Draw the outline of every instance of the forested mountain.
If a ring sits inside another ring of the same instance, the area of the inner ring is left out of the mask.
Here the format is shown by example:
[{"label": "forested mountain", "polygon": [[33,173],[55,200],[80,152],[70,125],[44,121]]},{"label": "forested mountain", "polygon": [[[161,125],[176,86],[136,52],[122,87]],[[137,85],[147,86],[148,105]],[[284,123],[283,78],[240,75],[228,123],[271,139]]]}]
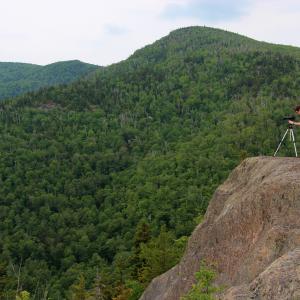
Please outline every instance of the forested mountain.
[{"label": "forested mountain", "polygon": [[15,96],[31,91],[39,90],[39,88],[68,83],[76,80],[96,70],[98,66],[81,62],[77,60],[72,61],[66,61],[54,63],[44,66],[22,63],[0,62],[0,100],[3,99]]},{"label": "forested mountain", "polygon": [[[254,155],[272,155],[287,124],[282,121],[282,116],[292,113],[300,94],[300,49],[258,42],[226,31],[203,27],[190,27],[173,31],[166,37],[138,51],[125,61],[99,70],[94,75],[67,86],[53,87],[2,102],[0,106],[0,130],[2,139],[0,146],[0,254],[3,295],[23,290],[29,291],[34,299],[46,299],[45,294],[52,299],[136,299],[152,278],[168,269],[179,260],[186,238],[205,211],[211,196],[216,187],[243,158]],[[287,143],[279,154],[293,154],[291,145]]]}]

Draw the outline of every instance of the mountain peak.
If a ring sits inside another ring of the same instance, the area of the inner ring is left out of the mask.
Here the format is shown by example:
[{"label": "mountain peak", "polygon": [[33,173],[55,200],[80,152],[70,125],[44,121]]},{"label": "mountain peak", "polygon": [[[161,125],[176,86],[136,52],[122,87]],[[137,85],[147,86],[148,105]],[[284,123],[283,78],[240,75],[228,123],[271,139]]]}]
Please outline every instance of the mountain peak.
[{"label": "mountain peak", "polygon": [[176,29],[172,31],[171,31],[169,35],[186,34],[194,33],[195,34],[212,34],[229,35],[233,35],[242,37],[242,35],[221,29],[212,27],[202,26],[187,26],[189,27],[184,27]]},{"label": "mountain peak", "polygon": [[164,60],[171,56],[180,57],[188,56],[190,53],[201,52],[206,55],[213,55],[220,52],[235,53],[246,53],[260,51],[268,51],[279,52],[283,54],[290,54],[300,56],[299,48],[295,47],[274,44],[258,41],[248,37],[239,34],[224,30],[210,27],[200,26],[191,26],[189,27],[181,28],[170,32],[169,35],[158,40],[154,43],[136,51],[129,59],[145,59],[149,62],[156,62]]}]

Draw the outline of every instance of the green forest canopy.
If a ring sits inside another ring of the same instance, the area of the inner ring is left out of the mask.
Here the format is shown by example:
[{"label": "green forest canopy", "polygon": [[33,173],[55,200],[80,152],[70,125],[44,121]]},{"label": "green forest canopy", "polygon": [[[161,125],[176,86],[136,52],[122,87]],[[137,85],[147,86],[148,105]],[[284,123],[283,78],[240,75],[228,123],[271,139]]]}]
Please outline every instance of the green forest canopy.
[{"label": "green forest canopy", "polygon": [[[197,222],[198,216],[204,214],[213,192],[235,166],[247,156],[272,155],[286,125],[280,118],[291,113],[294,106],[299,103],[300,81],[299,48],[263,43],[230,32],[204,27],[189,27],[172,32],[166,37],[136,52],[126,61],[98,70],[94,75],[66,86],[48,88],[3,102],[0,107],[0,126],[2,141],[0,145],[0,260],[8,278],[15,278],[11,267],[22,265],[21,280],[23,289],[36,294],[36,300],[47,290],[52,299],[72,298],[75,293],[83,293],[87,299],[100,289],[106,299],[136,299],[152,277],[174,265],[182,252],[184,237],[190,234]],[[154,248],[167,256],[169,248],[168,264],[161,267],[152,255]],[[16,288],[16,281],[12,279],[5,284],[7,292]],[[292,148],[287,143],[279,154],[292,155]]]},{"label": "green forest canopy", "polygon": [[77,60],[67,61],[53,63],[45,66],[22,63],[0,62],[0,100],[23,94],[27,92],[39,90],[39,88],[69,83],[93,72],[99,68],[98,66],[81,62]]}]

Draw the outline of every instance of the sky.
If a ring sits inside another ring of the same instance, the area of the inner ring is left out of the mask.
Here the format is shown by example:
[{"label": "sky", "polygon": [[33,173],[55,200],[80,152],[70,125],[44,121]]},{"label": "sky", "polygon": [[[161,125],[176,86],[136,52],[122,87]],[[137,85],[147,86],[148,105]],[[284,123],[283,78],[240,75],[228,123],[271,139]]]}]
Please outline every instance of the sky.
[{"label": "sky", "polygon": [[300,0],[149,0],[0,0],[0,61],[24,62],[44,65],[58,61],[78,59],[82,61],[104,66],[124,60],[136,50],[145,46],[166,35],[171,31],[179,28],[196,25],[214,27],[242,34],[255,39],[268,42],[291,45],[300,47]]}]

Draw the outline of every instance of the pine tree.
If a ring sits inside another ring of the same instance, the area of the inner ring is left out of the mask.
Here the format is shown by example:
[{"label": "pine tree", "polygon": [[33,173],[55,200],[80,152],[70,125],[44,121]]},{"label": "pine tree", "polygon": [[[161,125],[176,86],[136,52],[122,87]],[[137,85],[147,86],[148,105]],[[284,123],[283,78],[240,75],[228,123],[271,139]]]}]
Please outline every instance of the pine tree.
[{"label": "pine tree", "polygon": [[167,231],[165,226],[162,226],[160,232],[159,236],[150,240],[147,244],[141,244],[140,259],[145,262],[142,267],[139,271],[139,278],[141,282],[147,283],[151,281],[155,277],[161,274],[166,271],[177,263],[179,258],[181,255],[181,249],[179,250],[176,245],[173,234]]},{"label": "pine tree", "polygon": [[150,240],[151,236],[150,229],[149,225],[144,221],[142,221],[137,225],[133,243],[134,243],[133,255],[132,259],[133,271],[133,276],[134,278],[138,278],[138,271],[142,266],[145,262],[145,260],[141,258],[140,254],[141,252],[141,246],[142,244],[146,244]]},{"label": "pine tree", "polygon": [[206,263],[203,260],[200,265],[200,269],[199,271],[195,273],[196,280],[196,284],[193,285],[192,288],[189,293],[185,296],[181,297],[181,300],[215,300],[214,294],[222,290],[219,287],[213,286],[212,282],[213,282],[216,276],[216,271],[211,268],[208,267]]}]

